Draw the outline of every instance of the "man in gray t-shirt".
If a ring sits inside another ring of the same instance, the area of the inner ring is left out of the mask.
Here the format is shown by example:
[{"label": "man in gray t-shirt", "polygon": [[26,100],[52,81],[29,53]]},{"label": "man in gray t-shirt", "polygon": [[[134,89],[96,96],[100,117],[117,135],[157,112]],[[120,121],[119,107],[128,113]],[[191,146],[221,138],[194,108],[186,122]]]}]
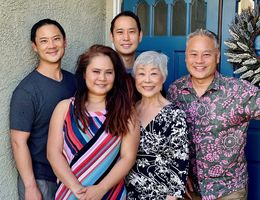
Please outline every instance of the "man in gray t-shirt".
[{"label": "man in gray t-shirt", "polygon": [[31,73],[22,80],[15,90],[12,97],[10,109],[10,118],[11,140],[13,152],[19,174],[18,181],[18,189],[19,199],[34,200],[53,200],[56,190],[56,178],[50,166],[46,156],[46,148],[48,133],[49,122],[53,111],[57,103],[62,100],[73,96],[76,90],[76,81],[73,74],[61,69],[61,60],[64,54],[66,45],[66,38],[65,33],[61,25],[56,21],[49,19],[43,19],[36,23],[31,30],[31,38],[33,50],[39,55],[39,64]]}]

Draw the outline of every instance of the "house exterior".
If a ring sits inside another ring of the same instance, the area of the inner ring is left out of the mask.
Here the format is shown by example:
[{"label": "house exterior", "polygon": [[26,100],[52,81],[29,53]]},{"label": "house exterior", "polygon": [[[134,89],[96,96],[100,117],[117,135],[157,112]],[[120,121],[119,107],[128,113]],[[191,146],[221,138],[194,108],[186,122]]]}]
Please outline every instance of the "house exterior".
[{"label": "house exterior", "polygon": [[[60,0],[47,0],[43,1],[37,0],[16,1],[10,0],[0,0],[0,81],[0,114],[1,118],[0,123],[0,200],[18,200],[16,180],[17,173],[10,143],[9,118],[9,109],[11,96],[13,91],[18,84],[27,74],[33,70],[37,63],[37,57],[31,48],[30,35],[30,30],[33,24],[41,19],[46,18],[54,19],[61,23],[66,32],[68,44],[62,65],[64,69],[73,72],[76,62],[78,56],[90,46],[97,43],[112,46],[109,37],[109,33],[110,23],[113,17],[120,11],[122,0],[68,0],[64,1]],[[223,32],[227,32],[230,19],[234,17],[235,3],[240,0],[224,0],[223,12],[222,27]],[[207,23],[207,27],[217,32],[218,16],[217,10],[214,4],[218,2],[217,0],[204,0],[208,3],[208,6],[212,4],[212,9],[217,12],[208,12],[209,17],[212,21]],[[170,36],[176,36],[177,42],[184,42],[179,45],[180,48],[175,50],[176,54],[173,60],[178,62],[173,64],[179,65],[184,58],[183,55],[185,44],[185,37],[179,37],[178,33],[174,33]],[[252,160],[251,168],[252,178],[256,177],[260,177],[259,151],[255,151],[254,157],[249,159]],[[253,127],[252,133],[249,136],[252,151],[259,147],[258,138],[252,136],[259,136],[260,127],[259,123]],[[140,46],[139,50],[148,50],[153,47],[148,45],[155,44],[155,37],[152,38],[153,43],[148,36]],[[222,64],[225,64],[225,68],[220,68],[220,71],[228,75],[233,75],[233,68],[226,62],[226,57],[222,55],[223,59]],[[183,75],[187,71],[169,71],[169,75],[176,79],[179,75]],[[260,179],[256,178],[252,184],[254,192],[259,185]],[[131,5],[127,9],[135,10],[130,7],[136,0],[124,0],[124,5]],[[168,41],[169,38],[160,36],[157,44],[162,44],[161,39]],[[250,0],[241,0],[246,8]],[[155,2],[155,0],[142,0],[142,2]],[[189,27],[184,25],[183,30],[189,31]],[[178,0],[186,3],[194,0]],[[224,40],[229,36],[223,34],[222,40]],[[176,0],[165,0],[165,2],[172,2]],[[226,47],[222,45],[222,54]],[[164,30],[168,33],[170,29]],[[146,34],[149,36],[149,29]],[[163,48],[168,46],[164,44]],[[173,81],[169,80],[168,84]],[[173,43],[178,47],[177,43]],[[172,37],[170,42],[173,42]]]},{"label": "house exterior", "polygon": [[37,57],[31,48],[30,35],[30,30],[33,24],[44,18],[49,18],[57,20],[64,28],[66,32],[68,42],[68,46],[62,64],[63,68],[74,73],[75,64],[78,56],[91,45],[96,43],[110,45],[109,34],[110,23],[114,15],[120,7],[118,7],[120,1],[116,0],[68,0],[64,1],[58,0],[47,0],[43,1],[39,0],[14,1],[10,0],[0,0],[0,45],[1,52],[0,57],[0,94],[1,98],[0,103],[0,113],[1,117],[0,126],[0,200],[18,200],[16,182],[17,174],[10,144],[9,121],[9,113],[10,99],[13,91],[18,84],[37,64]]}]

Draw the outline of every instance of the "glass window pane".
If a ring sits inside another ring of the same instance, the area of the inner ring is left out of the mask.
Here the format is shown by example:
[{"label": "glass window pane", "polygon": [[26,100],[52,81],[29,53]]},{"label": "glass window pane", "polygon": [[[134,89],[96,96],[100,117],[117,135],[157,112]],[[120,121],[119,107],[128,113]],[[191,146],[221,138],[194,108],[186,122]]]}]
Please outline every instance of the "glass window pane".
[{"label": "glass window pane", "polygon": [[206,25],[206,14],[207,6],[205,1],[203,0],[193,0],[191,6],[191,32],[195,31],[196,29],[201,28],[205,29]]},{"label": "glass window pane", "polygon": [[137,7],[137,14],[139,18],[141,24],[142,32],[143,30],[143,35],[148,35],[148,31],[149,19],[149,7],[147,3],[143,1],[142,2],[141,1]]},{"label": "glass window pane", "polygon": [[159,0],[155,6],[154,13],[154,35],[166,35],[167,33],[167,4],[163,1],[165,0]]},{"label": "glass window pane", "polygon": [[177,0],[173,6],[172,27],[172,35],[186,35],[186,11],[187,9],[186,4],[184,0]]}]

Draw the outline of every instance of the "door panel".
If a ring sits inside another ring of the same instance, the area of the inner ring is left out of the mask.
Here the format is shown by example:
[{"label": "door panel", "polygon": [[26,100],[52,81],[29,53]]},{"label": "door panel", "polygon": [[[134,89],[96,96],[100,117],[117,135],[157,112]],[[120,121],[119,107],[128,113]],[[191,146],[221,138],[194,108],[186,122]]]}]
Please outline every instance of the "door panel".
[{"label": "door panel", "polygon": [[[123,3],[123,10],[130,10],[136,13],[139,17],[143,28],[144,26],[144,36],[142,41],[138,48],[138,52],[142,52],[148,50],[153,50],[161,52],[167,55],[169,59],[168,66],[168,70],[169,74],[164,86],[166,90],[173,81],[187,73],[185,62],[185,55],[186,35],[192,30],[202,26],[203,27],[215,32],[217,31],[218,2],[215,0],[196,0],[198,1],[190,0],[125,0]],[[158,11],[162,9],[161,13]]]}]

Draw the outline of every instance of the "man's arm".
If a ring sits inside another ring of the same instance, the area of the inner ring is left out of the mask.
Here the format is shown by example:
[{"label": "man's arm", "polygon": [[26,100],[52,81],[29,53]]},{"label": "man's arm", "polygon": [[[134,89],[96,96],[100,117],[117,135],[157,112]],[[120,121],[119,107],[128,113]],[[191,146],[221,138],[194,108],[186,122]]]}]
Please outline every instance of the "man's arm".
[{"label": "man's arm", "polygon": [[42,198],[41,192],[37,186],[32,167],[32,161],[31,157],[27,143],[27,141],[31,133],[22,131],[11,129],[11,141],[13,152],[14,158],[16,162],[16,166],[19,173],[21,177],[25,187],[25,200],[41,200]]}]

